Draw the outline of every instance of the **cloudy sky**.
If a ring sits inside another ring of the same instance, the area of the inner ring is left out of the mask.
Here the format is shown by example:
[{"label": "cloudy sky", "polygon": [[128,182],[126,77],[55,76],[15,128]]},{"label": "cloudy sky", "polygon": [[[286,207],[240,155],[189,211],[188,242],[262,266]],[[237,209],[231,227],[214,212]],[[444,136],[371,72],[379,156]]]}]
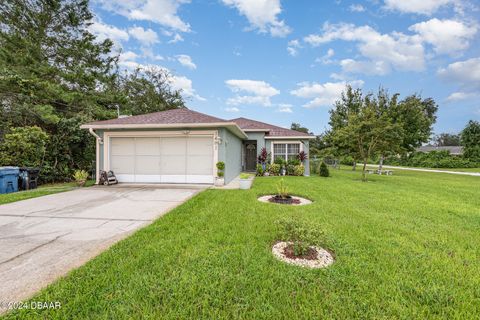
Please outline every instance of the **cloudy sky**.
[{"label": "cloudy sky", "polygon": [[120,64],[122,68],[131,69],[141,65],[156,65],[170,70],[174,76],[172,82],[175,88],[182,89],[188,105],[191,109],[228,119],[242,116],[285,126],[297,121],[319,134],[327,127],[328,111],[347,83],[371,92],[381,86],[405,96],[414,93],[434,98],[440,106],[435,132],[455,132],[463,128],[469,119],[480,119],[480,2],[473,0],[372,0],[367,1],[265,0],[93,0],[91,6],[96,17],[91,29],[100,39],[108,37],[114,41],[117,49],[121,51]]}]

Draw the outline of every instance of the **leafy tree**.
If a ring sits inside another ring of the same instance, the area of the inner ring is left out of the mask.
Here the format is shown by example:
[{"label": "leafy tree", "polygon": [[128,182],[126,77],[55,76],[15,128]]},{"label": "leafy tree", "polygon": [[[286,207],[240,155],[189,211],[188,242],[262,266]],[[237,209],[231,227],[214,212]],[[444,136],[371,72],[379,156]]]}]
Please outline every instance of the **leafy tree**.
[{"label": "leafy tree", "polygon": [[457,146],[461,145],[460,136],[460,134],[442,133],[440,134],[435,136],[433,140],[434,144],[437,146]]},{"label": "leafy tree", "polygon": [[42,164],[45,154],[48,135],[39,127],[34,126],[32,127],[26,127],[12,128],[11,131],[4,136],[4,140],[0,148],[0,165],[5,166],[20,166],[37,167]]},{"label": "leafy tree", "polygon": [[310,133],[309,129],[300,125],[299,123],[292,123],[291,126],[291,130],[300,131],[298,132],[308,133],[306,134]]},{"label": "leafy tree", "polygon": [[461,143],[463,147],[463,153],[464,157],[471,159],[476,159],[480,160],[480,122],[472,120],[471,119],[461,133]]},{"label": "leafy tree", "polygon": [[[331,135],[333,143],[336,148],[348,154],[352,153],[363,161],[362,180],[367,181],[366,168],[368,160],[374,156],[387,152],[392,152],[399,149],[402,141],[402,130],[401,126],[393,121],[391,109],[395,104],[390,101],[384,91],[381,89],[375,98],[371,93],[364,98],[360,90],[356,90],[354,96],[357,103],[341,106],[345,113],[342,118],[341,125],[337,125],[332,131]],[[335,123],[337,113],[334,113],[334,119],[331,118],[331,122]]]},{"label": "leafy tree", "polygon": [[431,98],[422,99],[419,95],[415,94],[407,97],[391,108],[392,114],[392,120],[400,125],[403,129],[402,133],[401,152],[405,154],[413,151],[424,143],[428,142],[432,133],[432,127],[436,120],[436,114],[438,107],[434,100]]}]

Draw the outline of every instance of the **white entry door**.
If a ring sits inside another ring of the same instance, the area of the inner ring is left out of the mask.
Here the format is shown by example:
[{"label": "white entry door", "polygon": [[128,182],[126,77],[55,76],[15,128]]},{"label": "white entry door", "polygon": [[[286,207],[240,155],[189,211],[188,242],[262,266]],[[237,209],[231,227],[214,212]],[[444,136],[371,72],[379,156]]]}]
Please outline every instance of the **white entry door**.
[{"label": "white entry door", "polygon": [[110,168],[116,175],[119,182],[160,183],[214,183],[214,153],[213,136],[192,136],[185,137],[112,137],[110,141]]}]

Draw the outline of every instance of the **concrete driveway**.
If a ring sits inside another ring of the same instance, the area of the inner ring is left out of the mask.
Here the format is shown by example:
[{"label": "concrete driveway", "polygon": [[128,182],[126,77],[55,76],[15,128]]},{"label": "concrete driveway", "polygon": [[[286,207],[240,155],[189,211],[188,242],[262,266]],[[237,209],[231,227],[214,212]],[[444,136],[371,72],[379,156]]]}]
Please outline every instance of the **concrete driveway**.
[{"label": "concrete driveway", "polygon": [[0,206],[0,301],[7,302],[21,301],[74,268],[83,264],[119,240],[151,222],[156,218],[182,203],[206,187],[197,186],[170,188],[154,186],[115,186],[105,187],[96,186],[87,188],[26,200]]}]

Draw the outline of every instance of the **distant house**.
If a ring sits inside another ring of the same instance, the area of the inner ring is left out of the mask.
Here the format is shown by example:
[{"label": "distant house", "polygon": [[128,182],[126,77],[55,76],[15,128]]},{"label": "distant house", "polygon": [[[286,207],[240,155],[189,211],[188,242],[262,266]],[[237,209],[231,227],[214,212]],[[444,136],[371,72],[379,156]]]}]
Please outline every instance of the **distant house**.
[{"label": "distant house", "polygon": [[427,146],[422,146],[416,149],[417,152],[430,153],[428,152],[435,151],[448,151],[453,155],[462,155],[463,153],[463,147],[461,146],[437,146],[425,145]]}]

